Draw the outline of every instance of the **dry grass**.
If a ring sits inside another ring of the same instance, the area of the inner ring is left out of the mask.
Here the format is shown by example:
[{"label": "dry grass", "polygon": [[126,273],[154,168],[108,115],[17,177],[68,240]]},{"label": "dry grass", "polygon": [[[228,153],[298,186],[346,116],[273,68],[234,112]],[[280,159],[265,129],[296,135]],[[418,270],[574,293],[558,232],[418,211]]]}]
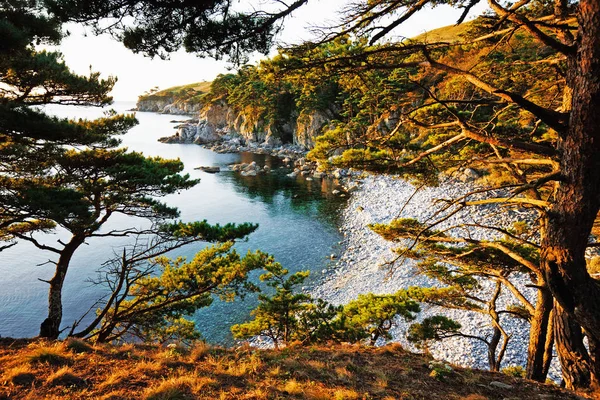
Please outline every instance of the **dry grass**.
[{"label": "dry grass", "polygon": [[168,379],[161,382],[158,385],[148,388],[145,393],[144,398],[148,400],[178,400],[197,399],[205,388],[216,383],[215,379],[204,377],[199,377],[192,375],[185,375]]},{"label": "dry grass", "polygon": [[90,353],[94,351],[94,347],[87,342],[83,340],[74,338],[70,338],[65,341],[65,348],[75,353]]},{"label": "dry grass", "polygon": [[27,353],[25,353],[25,358],[29,364],[47,364],[55,366],[60,366],[68,364],[71,362],[71,357],[67,354],[62,346],[58,345],[48,345],[42,342],[40,345],[36,345]]},{"label": "dry grass", "polygon": [[[555,399],[575,399],[574,395],[554,386],[543,385],[500,374],[457,368],[443,383],[429,376],[428,358],[403,351],[398,345],[374,349],[355,346],[313,347],[297,346],[279,351],[257,350],[249,348],[227,349],[212,347],[202,344],[185,351],[143,345],[113,346],[94,346],[82,353],[80,343],[10,342],[0,339],[0,399],[92,399],[113,400],[146,399],[150,400],[193,399],[310,399],[314,400],[351,399],[468,399],[539,398],[540,393]],[[503,391],[488,385],[493,380],[513,385],[513,390]]]},{"label": "dry grass", "polygon": [[194,379],[191,377],[180,377],[168,379],[162,382],[158,385],[147,390],[144,397],[147,400],[194,400],[195,398],[193,387],[194,385]]},{"label": "dry grass", "polygon": [[190,349],[189,354],[189,360],[190,362],[194,362],[203,361],[210,352],[211,347],[207,344],[204,342],[199,342],[196,344]]},{"label": "dry grass", "polygon": [[4,385],[25,386],[29,386],[34,383],[35,379],[35,375],[31,369],[28,365],[24,365],[15,367],[8,370],[3,374],[3,378],[2,380]]},{"label": "dry grass", "polygon": [[85,380],[79,376],[76,375],[71,368],[67,367],[63,367],[58,370],[47,377],[46,384],[50,386],[55,386],[76,387],[85,385]]}]

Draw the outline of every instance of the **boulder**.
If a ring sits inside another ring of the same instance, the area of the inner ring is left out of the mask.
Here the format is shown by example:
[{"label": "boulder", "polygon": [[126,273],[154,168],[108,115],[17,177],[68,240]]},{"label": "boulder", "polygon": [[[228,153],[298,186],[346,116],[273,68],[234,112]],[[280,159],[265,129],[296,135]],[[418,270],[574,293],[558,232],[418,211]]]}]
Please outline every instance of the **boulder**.
[{"label": "boulder", "polygon": [[475,170],[471,168],[466,168],[462,173],[459,178],[462,182],[471,182],[479,178],[480,178],[480,174]]}]

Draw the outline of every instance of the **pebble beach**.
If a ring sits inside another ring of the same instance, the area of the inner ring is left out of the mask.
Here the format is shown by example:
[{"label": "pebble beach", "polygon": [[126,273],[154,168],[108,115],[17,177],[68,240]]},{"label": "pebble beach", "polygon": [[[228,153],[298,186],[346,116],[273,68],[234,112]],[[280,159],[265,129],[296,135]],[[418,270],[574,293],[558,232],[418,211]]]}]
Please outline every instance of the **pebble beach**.
[{"label": "pebble beach", "polygon": [[[356,186],[341,217],[340,230],[344,237],[338,254],[333,254],[331,266],[322,271],[322,275],[315,285],[306,289],[314,296],[336,304],[344,304],[365,293],[387,294],[413,286],[436,286],[437,282],[416,273],[413,260],[406,260],[389,265],[398,255],[392,251],[401,244],[386,241],[369,228],[369,224],[389,222],[396,218],[415,218],[423,221],[437,219],[446,214],[436,214],[443,203],[439,200],[458,198],[476,189],[475,184],[448,178],[437,187],[416,187],[406,181],[390,175],[369,175],[358,179],[354,178],[349,184]],[[450,229],[449,233],[456,235],[468,235],[476,239],[491,240],[499,237],[498,232],[482,229],[452,228],[464,222],[509,227],[516,221],[532,221],[536,213],[525,210],[508,209],[498,214],[496,204],[465,208],[445,220],[435,229]],[[457,365],[484,369],[488,369],[487,347],[479,340],[456,337],[433,344],[429,350],[436,359],[444,360]],[[424,306],[419,319],[438,314],[447,316],[462,324],[461,332],[482,337],[490,336],[492,331],[488,315],[480,313],[445,309],[433,306]],[[511,337],[502,366],[525,365],[528,339],[528,323],[516,318],[506,317],[501,322]],[[510,279],[532,302],[535,298],[535,290],[527,287],[531,282],[528,276],[513,274]],[[412,348],[405,338],[409,324],[398,318],[392,331],[393,341],[401,343],[408,348]],[[499,300],[499,309],[518,302],[512,294],[504,290]],[[481,281],[480,297],[490,296],[491,282]],[[491,192],[469,197],[473,199],[502,194]],[[555,362],[550,375],[556,379],[559,375],[558,367]]]}]

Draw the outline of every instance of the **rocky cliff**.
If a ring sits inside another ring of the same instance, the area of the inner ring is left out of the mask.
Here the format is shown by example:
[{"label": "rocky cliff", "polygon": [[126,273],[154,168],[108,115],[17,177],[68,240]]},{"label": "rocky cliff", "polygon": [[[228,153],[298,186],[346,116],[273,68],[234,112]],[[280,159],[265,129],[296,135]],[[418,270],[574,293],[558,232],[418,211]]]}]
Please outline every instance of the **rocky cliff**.
[{"label": "rocky cliff", "polygon": [[293,112],[286,116],[288,118],[280,118],[267,122],[260,118],[255,118],[251,111],[237,111],[223,101],[205,104],[198,114],[198,122],[181,125],[174,136],[162,140],[166,142],[207,144],[227,140],[238,140],[247,143],[254,143],[271,147],[286,144],[292,144],[309,149],[314,147],[316,137],[320,135],[323,127],[334,117],[334,113],[330,111],[314,111],[310,113],[303,113],[299,116]]},{"label": "rocky cliff", "polygon": [[203,99],[210,88],[211,82],[200,82],[188,85],[174,87],[163,90],[154,89],[138,97],[136,108],[138,111],[155,112],[168,114],[189,115],[197,115],[204,105]]},{"label": "rocky cliff", "polygon": [[167,114],[186,115],[195,115],[200,111],[202,104],[198,103],[194,104],[182,101],[177,101],[171,97],[167,97],[165,98],[146,98],[142,100],[138,100],[136,107],[137,111],[154,112]]}]

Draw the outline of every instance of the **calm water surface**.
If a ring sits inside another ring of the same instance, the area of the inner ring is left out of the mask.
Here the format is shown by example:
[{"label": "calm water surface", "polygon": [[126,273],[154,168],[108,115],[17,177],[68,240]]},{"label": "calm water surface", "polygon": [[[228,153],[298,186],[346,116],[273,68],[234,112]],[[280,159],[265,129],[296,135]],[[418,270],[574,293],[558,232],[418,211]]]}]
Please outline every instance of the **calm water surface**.
[{"label": "calm water surface", "polygon": [[[259,229],[249,237],[248,241],[235,244],[239,252],[259,249],[273,254],[279,262],[292,271],[309,269],[313,272],[312,279],[316,279],[327,262],[327,256],[336,250],[337,243],[341,238],[336,228],[336,221],[342,202],[329,194],[332,183],[288,178],[278,159],[246,153],[238,154],[218,154],[194,145],[164,144],[157,142],[158,137],[171,135],[174,130],[173,120],[182,120],[186,117],[143,113],[136,113],[140,124],[123,136],[123,146],[147,155],[181,159],[185,165],[185,172],[202,181],[195,188],[165,198],[169,204],[179,207],[182,220],[187,221],[207,219],[210,223],[251,222],[259,224]],[[40,279],[50,279],[54,269],[47,262],[55,259],[54,254],[42,251],[27,243],[20,244],[0,254],[0,336],[25,337],[35,336],[46,313],[47,287]],[[87,311],[102,294],[101,289],[88,283],[102,262],[112,257],[124,243],[122,238],[93,238],[78,250],[67,276],[64,289],[64,312],[63,325],[68,325]],[[230,342],[229,326],[249,318],[249,312],[257,303],[252,295],[242,302],[224,303],[217,301],[209,308],[200,311],[195,317],[199,329],[208,341],[219,343]],[[208,174],[192,168],[203,165],[216,165],[226,169],[229,164],[253,161],[271,166],[272,174],[255,177],[242,177],[238,174],[227,170],[217,174]],[[101,116],[102,110],[95,108],[48,106],[46,112],[65,117],[90,118]],[[105,229],[147,225],[145,220],[115,215]],[[190,257],[206,245],[199,243],[177,250],[176,255]],[[38,237],[43,242],[51,244],[68,236],[60,230],[55,233]],[[121,113],[133,107],[134,103],[116,103],[111,107]]]}]

